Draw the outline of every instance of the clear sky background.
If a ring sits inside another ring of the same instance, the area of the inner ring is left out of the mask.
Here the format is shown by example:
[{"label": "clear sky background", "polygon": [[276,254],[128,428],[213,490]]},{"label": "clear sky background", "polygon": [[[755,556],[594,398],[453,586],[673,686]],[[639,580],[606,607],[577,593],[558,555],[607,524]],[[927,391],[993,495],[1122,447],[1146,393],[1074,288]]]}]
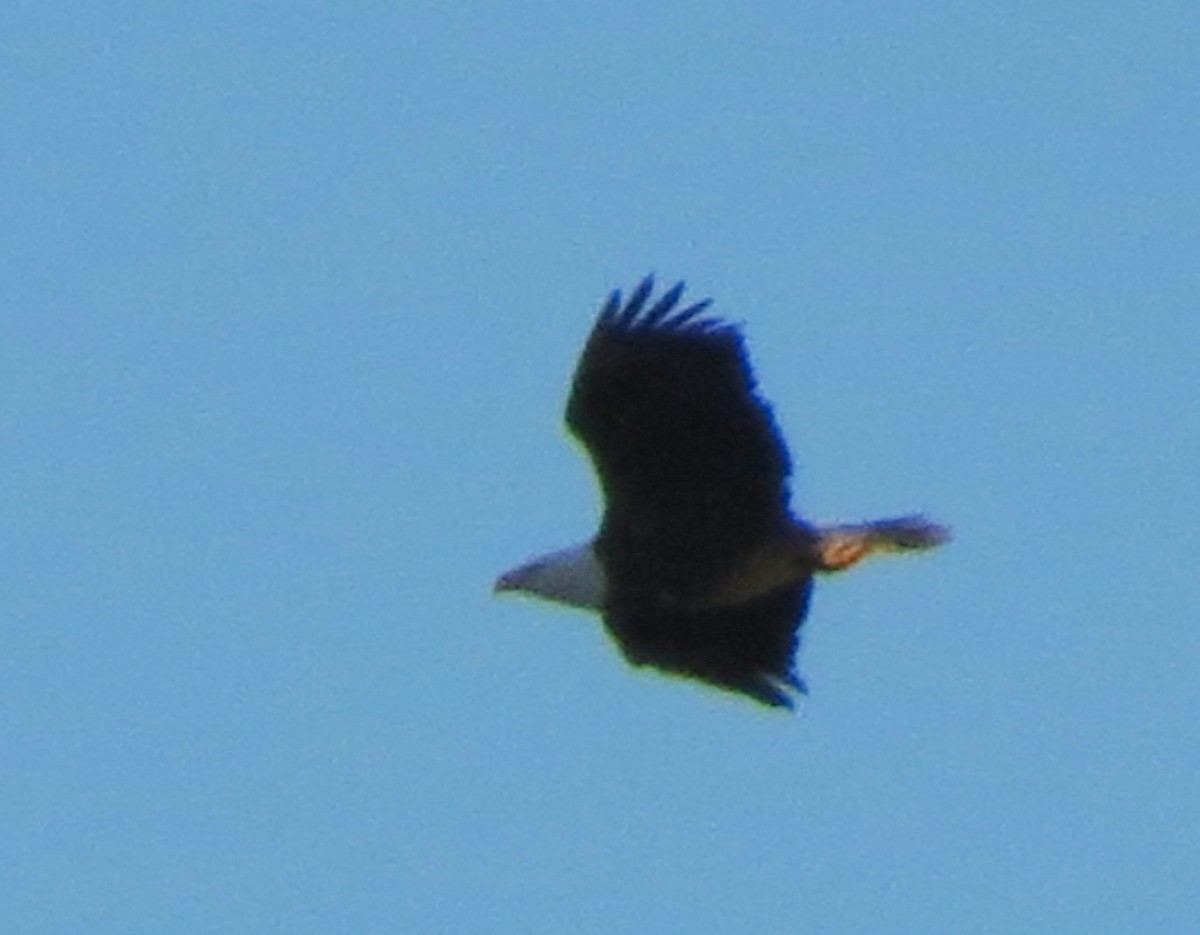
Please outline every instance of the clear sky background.
[{"label": "clear sky background", "polygon": [[[1193,3],[481,3],[9,4],[0,18],[0,302],[0,915],[5,933],[669,933],[1200,932],[1200,586],[1196,577],[1200,443],[1200,9]],[[819,520],[925,512],[955,526],[956,542],[933,556],[882,563],[820,585],[798,664],[813,693],[792,716],[679,681],[628,670],[589,616],[489,593],[495,575],[533,554],[590,536],[600,504],[588,466],[560,429],[574,359],[604,293],[654,271],[745,324],[761,381],[795,450],[797,510]]]}]

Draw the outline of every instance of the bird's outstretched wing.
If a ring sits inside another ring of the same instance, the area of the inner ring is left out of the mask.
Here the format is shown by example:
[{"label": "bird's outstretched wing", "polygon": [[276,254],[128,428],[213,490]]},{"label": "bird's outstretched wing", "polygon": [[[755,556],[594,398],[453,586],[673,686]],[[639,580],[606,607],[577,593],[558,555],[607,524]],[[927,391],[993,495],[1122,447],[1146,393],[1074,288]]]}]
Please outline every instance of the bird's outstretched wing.
[{"label": "bird's outstretched wing", "polygon": [[709,301],[680,306],[684,285],[680,282],[652,303],[653,279],[647,276],[625,302],[615,290],[603,306],[578,364],[566,413],[568,428],[584,444],[594,463],[607,502],[600,546],[617,539],[622,547],[609,556],[619,563],[635,561],[665,587],[686,590],[686,584],[720,572],[731,556],[786,524],[790,459],[767,404],[759,397],[738,327],[708,314]]}]

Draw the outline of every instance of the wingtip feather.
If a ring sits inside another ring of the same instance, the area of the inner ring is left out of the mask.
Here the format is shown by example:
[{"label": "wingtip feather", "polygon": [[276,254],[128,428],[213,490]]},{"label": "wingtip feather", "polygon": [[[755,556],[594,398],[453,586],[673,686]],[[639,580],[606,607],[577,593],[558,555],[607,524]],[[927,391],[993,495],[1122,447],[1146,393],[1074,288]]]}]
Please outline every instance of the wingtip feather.
[{"label": "wingtip feather", "polygon": [[682,295],[685,286],[682,280],[663,295],[647,313],[641,319],[647,325],[656,325],[667,316],[677,304]]},{"label": "wingtip feather", "polygon": [[617,323],[622,326],[632,325],[639,315],[654,287],[654,276],[652,272],[644,278],[634,291],[617,319]]}]

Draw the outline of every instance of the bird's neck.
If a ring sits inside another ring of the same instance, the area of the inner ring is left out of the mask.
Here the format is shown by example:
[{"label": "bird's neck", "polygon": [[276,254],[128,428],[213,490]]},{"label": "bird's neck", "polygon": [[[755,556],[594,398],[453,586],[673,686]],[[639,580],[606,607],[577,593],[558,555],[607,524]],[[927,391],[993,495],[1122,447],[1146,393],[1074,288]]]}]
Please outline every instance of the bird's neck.
[{"label": "bird's neck", "polygon": [[589,542],[556,551],[543,557],[544,565],[537,591],[544,598],[570,606],[594,610],[603,610],[607,588],[606,575],[593,547],[593,542]]}]

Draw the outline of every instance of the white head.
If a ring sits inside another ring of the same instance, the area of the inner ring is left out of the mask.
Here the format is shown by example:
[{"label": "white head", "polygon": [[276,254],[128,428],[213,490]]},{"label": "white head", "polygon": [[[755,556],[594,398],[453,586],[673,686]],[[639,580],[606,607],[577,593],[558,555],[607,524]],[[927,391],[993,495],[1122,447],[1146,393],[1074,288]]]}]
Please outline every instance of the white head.
[{"label": "white head", "polygon": [[606,582],[603,568],[592,547],[592,543],[588,542],[541,556],[502,575],[495,583],[494,592],[522,592],[570,606],[596,610],[602,609],[606,591]]}]

